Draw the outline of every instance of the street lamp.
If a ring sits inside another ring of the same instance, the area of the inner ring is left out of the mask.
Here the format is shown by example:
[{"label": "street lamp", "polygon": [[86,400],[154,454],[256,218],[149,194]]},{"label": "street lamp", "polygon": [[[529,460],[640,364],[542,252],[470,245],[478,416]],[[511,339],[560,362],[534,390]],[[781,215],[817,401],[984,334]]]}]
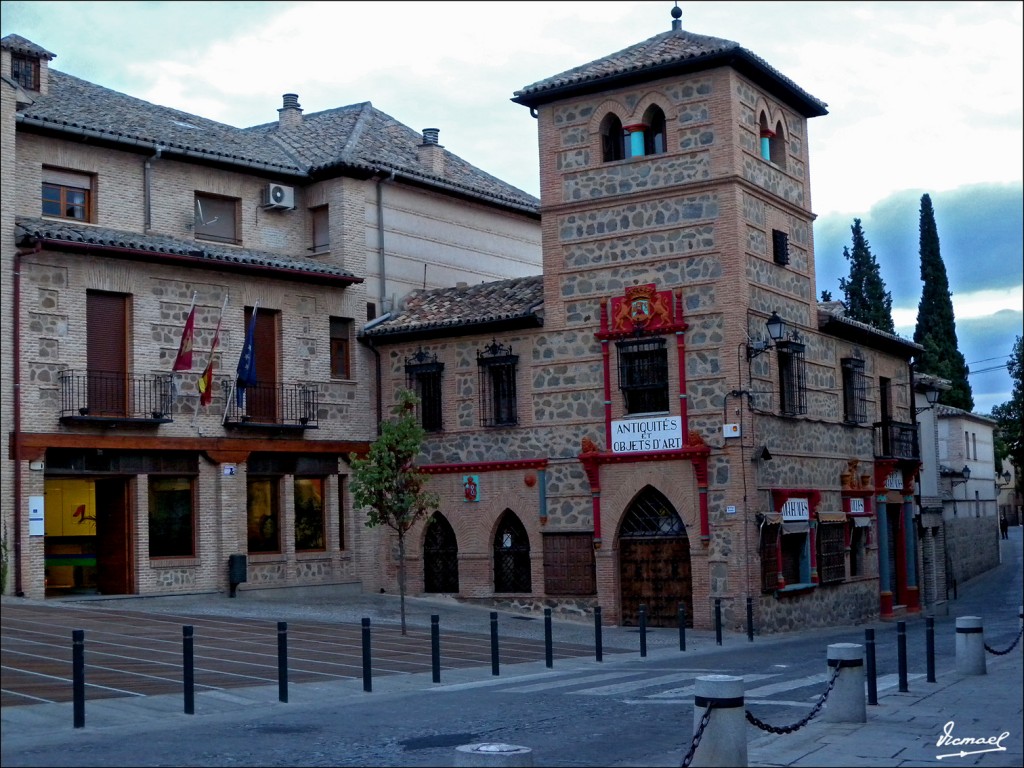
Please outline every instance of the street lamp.
[{"label": "street lamp", "polygon": [[786,336],[786,324],[780,316],[774,310],[766,322],[766,328],[768,333],[769,339],[758,339],[747,344],[747,358],[750,360],[765,352],[770,350]]},{"label": "street lamp", "polygon": [[965,484],[970,480],[971,471],[969,467],[965,465],[959,474],[960,474],[962,478],[961,480],[951,479],[951,488],[961,484]]},{"label": "street lamp", "polygon": [[940,394],[940,390],[933,388],[924,389],[924,392],[928,405],[924,407],[915,408],[915,414],[919,414],[924,411],[932,409],[938,402]]}]

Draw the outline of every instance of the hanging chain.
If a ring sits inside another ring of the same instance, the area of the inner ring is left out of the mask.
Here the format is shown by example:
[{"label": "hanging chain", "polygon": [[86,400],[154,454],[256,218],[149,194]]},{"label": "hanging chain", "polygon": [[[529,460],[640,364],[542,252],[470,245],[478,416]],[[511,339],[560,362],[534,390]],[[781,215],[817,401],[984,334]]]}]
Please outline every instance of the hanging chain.
[{"label": "hanging chain", "polygon": [[710,720],[712,705],[707,705],[692,739],[690,747],[683,759],[681,764],[681,768],[688,768],[694,756],[696,750],[701,740],[703,734]]},{"label": "hanging chain", "polygon": [[748,710],[744,710],[747,721],[762,730],[777,734],[786,734],[791,733],[806,725],[821,709],[834,686],[840,671],[840,667],[836,665],[824,692],[807,716],[796,723],[786,726],[773,726],[759,719]]},{"label": "hanging chain", "polygon": [[1005,655],[1014,649],[1024,633],[1024,627],[1018,633],[1017,637],[1014,640],[1009,647],[1001,651],[993,649],[986,642],[984,645],[985,650],[994,655]]}]

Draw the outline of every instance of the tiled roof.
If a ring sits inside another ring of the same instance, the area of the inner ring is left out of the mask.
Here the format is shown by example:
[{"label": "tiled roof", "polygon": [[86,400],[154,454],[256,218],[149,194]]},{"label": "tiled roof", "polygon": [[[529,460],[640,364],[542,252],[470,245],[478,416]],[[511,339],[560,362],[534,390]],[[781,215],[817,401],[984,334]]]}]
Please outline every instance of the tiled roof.
[{"label": "tiled roof", "polygon": [[47,241],[72,247],[91,247],[131,251],[137,254],[148,253],[179,262],[183,259],[192,262],[197,266],[235,267],[245,270],[270,270],[277,276],[305,277],[311,281],[330,278],[332,282],[357,283],[363,280],[347,271],[309,259],[291,259],[260,251],[162,235],[147,235],[67,221],[27,217],[16,217],[15,238],[19,245],[25,246]]},{"label": "tiled roof", "polygon": [[25,38],[15,34],[10,34],[0,40],[0,45],[3,49],[12,51],[14,53],[25,54],[51,60],[57,56]]},{"label": "tiled roof", "polygon": [[818,302],[818,324],[819,330],[837,335],[846,336],[866,340],[873,339],[873,345],[885,348],[898,347],[903,352],[912,354],[923,349],[921,345],[901,336],[881,330],[863,322],[847,317],[845,307],[841,301]]},{"label": "tiled roof", "polygon": [[367,336],[382,337],[458,329],[469,329],[475,326],[489,325],[518,320],[541,326],[540,306],[543,300],[543,276],[530,276],[461,287],[414,291],[406,297],[400,309],[389,318],[373,325],[362,333]]},{"label": "tiled roof", "polygon": [[810,115],[826,115],[826,104],[808,93],[762,59],[733,41],[697,34],[680,29],[672,29],[612,54],[529,85],[515,92],[514,102],[535,106],[578,92],[586,92],[598,86],[602,88],[614,87],[616,81],[625,81],[663,76],[671,72],[692,71],[728,64],[753,74],[784,92]]},{"label": "tiled roof", "polygon": [[[246,167],[270,175],[302,182],[325,177],[327,169],[348,167],[363,173],[386,172],[481,201],[538,215],[539,199],[484,172],[440,147],[444,157],[443,170],[439,176],[420,164],[417,151],[423,136],[366,102],[302,116],[298,125],[280,129],[277,122],[245,128],[238,128],[175,109],[147,102],[50,68],[48,93],[33,94],[34,103],[24,106],[16,118],[22,126],[85,135],[98,139],[145,148],[162,147],[167,155],[182,154],[198,159]],[[2,39],[2,45],[16,51],[31,46],[35,55],[53,55],[15,34]]]}]

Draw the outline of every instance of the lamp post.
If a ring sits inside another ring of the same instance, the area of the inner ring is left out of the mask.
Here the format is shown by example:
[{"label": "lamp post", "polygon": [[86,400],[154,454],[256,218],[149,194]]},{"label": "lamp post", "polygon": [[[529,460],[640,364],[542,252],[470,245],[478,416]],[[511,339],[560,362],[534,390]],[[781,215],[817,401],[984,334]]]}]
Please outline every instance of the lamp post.
[{"label": "lamp post", "polygon": [[938,402],[940,394],[940,390],[933,388],[926,388],[924,392],[928,405],[924,407],[915,408],[915,415],[934,408]]}]

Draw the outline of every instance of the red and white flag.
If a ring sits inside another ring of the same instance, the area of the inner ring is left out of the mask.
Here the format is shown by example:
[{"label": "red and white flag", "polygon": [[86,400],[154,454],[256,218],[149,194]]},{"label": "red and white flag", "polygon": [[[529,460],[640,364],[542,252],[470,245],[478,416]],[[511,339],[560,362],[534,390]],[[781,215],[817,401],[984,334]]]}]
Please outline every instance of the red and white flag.
[{"label": "red and white flag", "polygon": [[204,406],[208,406],[212,400],[213,388],[213,381],[214,357],[216,348],[219,342],[219,333],[223,311],[222,312],[214,336],[208,363],[197,382],[197,387],[200,393],[200,404]]},{"label": "red and white flag", "polygon": [[190,370],[192,366],[192,356],[194,340],[195,304],[195,296],[193,296],[193,302],[185,323],[180,342],[179,349],[172,368],[172,371]]}]

